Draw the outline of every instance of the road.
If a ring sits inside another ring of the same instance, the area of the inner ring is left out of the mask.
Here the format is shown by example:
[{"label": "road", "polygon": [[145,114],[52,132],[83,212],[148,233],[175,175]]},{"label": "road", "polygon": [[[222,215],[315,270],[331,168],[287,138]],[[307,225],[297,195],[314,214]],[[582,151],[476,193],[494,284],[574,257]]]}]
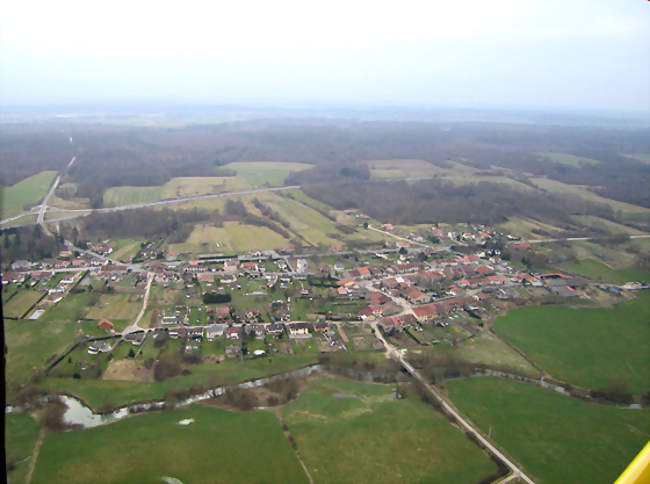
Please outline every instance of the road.
[{"label": "road", "polygon": [[52,235],[47,228],[44,222],[44,217],[47,210],[47,204],[50,198],[56,189],[61,179],[61,175],[59,173],[56,177],[47,194],[41,203],[40,208],[38,214],[36,223],[40,225],[44,233],[48,236],[52,237]]},{"label": "road", "polygon": [[146,311],[148,303],[150,293],[151,285],[154,279],[155,273],[149,272],[147,275],[147,284],[143,298],[143,304],[141,309],[133,323],[125,328],[122,332],[123,337],[124,336],[130,333],[143,330],[138,324],[141,319],[144,315]]},{"label": "road", "polygon": [[471,434],[491,453],[510,469],[514,478],[518,478],[529,484],[534,484],[534,481],[529,477],[513,462],[485,437],[463,416],[450,405],[446,400],[409,362],[404,359],[403,353],[387,342],[379,330],[376,322],[370,323],[376,336],[385,346],[387,357],[398,361],[407,372],[423,384],[431,394],[438,402],[446,413],[453,416],[461,427],[467,432]]},{"label": "road", "polygon": [[[528,243],[532,244],[547,243],[565,241],[584,241],[597,240],[608,239],[613,237],[611,234],[610,236],[590,237],[577,237],[559,238],[539,239],[523,240],[519,242],[513,242],[516,243]],[[629,235],[630,239],[643,239],[650,238],[650,234],[645,234],[641,235]]]}]

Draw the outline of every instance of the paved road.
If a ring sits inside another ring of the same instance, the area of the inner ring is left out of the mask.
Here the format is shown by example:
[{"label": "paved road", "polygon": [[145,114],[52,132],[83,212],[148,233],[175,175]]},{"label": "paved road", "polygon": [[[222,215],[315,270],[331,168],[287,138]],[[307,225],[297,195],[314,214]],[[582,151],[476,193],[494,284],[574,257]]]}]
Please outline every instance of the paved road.
[{"label": "paved road", "polygon": [[47,204],[50,198],[56,189],[61,179],[61,175],[57,175],[47,194],[41,203],[40,208],[38,214],[36,223],[40,225],[44,233],[48,236],[52,237],[52,235],[47,228],[44,222],[44,217],[47,210]]},{"label": "paved road", "polygon": [[[582,241],[599,240],[612,238],[611,234],[610,236],[590,237],[579,237],[559,238],[539,239],[523,240],[519,242],[513,242],[516,243],[528,243],[532,244],[547,243],[563,241]],[[650,238],[650,234],[629,235],[630,239],[643,239]]]},{"label": "paved road", "polygon": [[513,475],[529,484],[534,484],[534,481],[529,477],[513,462],[485,437],[478,430],[447,402],[445,398],[432,386],[428,382],[413,366],[404,359],[402,352],[387,342],[379,330],[375,321],[371,325],[377,338],[384,344],[387,353],[387,357],[397,360],[407,372],[420,381],[429,391],[435,398],[446,412],[454,417],[464,430],[474,435],[477,440],[505,465],[510,469]]}]

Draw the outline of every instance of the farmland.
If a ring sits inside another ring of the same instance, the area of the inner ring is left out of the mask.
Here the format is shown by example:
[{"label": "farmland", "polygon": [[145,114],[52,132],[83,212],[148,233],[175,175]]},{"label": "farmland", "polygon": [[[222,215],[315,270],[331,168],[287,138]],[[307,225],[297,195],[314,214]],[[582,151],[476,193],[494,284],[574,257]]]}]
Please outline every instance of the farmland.
[{"label": "farmland", "polygon": [[302,163],[276,162],[250,161],[245,162],[237,162],[228,164],[223,166],[224,169],[233,170],[252,187],[267,185],[276,186],[284,185],[286,179],[290,173],[307,169],[312,168],[313,165]]},{"label": "farmland", "polygon": [[33,305],[43,296],[43,292],[27,289],[20,290],[7,302],[3,306],[4,315],[11,318],[21,318],[29,309]]},{"label": "farmland", "polygon": [[650,410],[628,410],[585,402],[527,384],[492,378],[450,380],[447,384],[450,400],[486,434],[490,435],[501,447],[506,449],[532,476],[535,481],[540,483],[573,482],[610,483],[614,481],[650,437]]},{"label": "farmland", "polygon": [[594,280],[615,283],[623,283],[633,281],[650,280],[650,273],[640,268],[614,269],[595,259],[581,259],[581,260],[564,264],[560,266],[563,271],[580,275],[585,276]]},{"label": "farmland", "polygon": [[393,397],[394,386],[362,383],[340,378],[319,377],[312,380],[296,400],[282,409],[282,415],[315,482],[364,482],[371,475],[374,482],[476,482],[496,472],[494,464],[469,440],[443,417],[410,393],[406,399],[398,400]]},{"label": "farmland", "polygon": [[[104,482],[159,482],[166,476],[185,482],[306,482],[306,478],[276,418],[269,412],[236,413],[201,406],[132,417],[123,421],[92,429],[50,434],[45,439],[39,455],[32,482],[36,483],[55,482],[86,483],[100,478]],[[177,423],[184,419],[194,419],[194,423],[183,427]],[[264,465],[251,465],[252,456]],[[228,463],[215,467],[215,462]]]},{"label": "farmland", "polygon": [[0,186],[0,205],[2,208],[2,218],[6,218],[15,215],[24,211],[26,207],[37,204],[46,194],[56,175],[56,171],[44,171],[29,177],[11,186]]},{"label": "farmland", "polygon": [[29,414],[23,413],[5,415],[5,443],[7,462],[11,462],[15,465],[14,469],[8,472],[7,477],[13,482],[23,482],[28,471],[30,459],[39,434],[39,427],[35,420]]},{"label": "farmland", "polygon": [[555,163],[571,166],[579,166],[584,164],[588,165],[592,165],[600,163],[598,161],[592,159],[559,152],[539,152],[535,154],[542,156],[542,157]]},{"label": "farmland", "polygon": [[561,306],[527,307],[515,309],[495,321],[494,327],[498,333],[510,341],[552,375],[567,382],[592,388],[603,389],[616,382],[624,381],[632,393],[647,393],[650,379],[650,358],[647,351],[647,343],[650,339],[650,326],[647,316],[650,310],[650,292],[640,293],[637,299],[619,304],[613,309],[600,308],[572,309]]}]

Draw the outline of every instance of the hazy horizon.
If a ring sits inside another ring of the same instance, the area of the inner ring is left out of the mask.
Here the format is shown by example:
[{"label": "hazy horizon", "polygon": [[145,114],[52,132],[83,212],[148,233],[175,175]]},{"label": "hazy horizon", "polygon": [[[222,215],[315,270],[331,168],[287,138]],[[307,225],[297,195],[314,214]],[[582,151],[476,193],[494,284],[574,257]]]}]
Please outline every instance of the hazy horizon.
[{"label": "hazy horizon", "polygon": [[426,109],[485,109],[643,113],[650,111],[650,4],[638,1],[609,2],[593,1],[526,3],[516,1],[445,3],[406,2],[399,5],[370,2],[336,2],[310,7],[298,2],[286,0],[272,4],[250,2],[234,5],[205,7],[193,1],[177,7],[150,2],[111,2],[110,9],[98,10],[83,2],[31,2],[7,4],[0,23],[0,104],[12,106],[165,103],[169,105],[216,104],[241,104],[366,107],[416,107]]}]

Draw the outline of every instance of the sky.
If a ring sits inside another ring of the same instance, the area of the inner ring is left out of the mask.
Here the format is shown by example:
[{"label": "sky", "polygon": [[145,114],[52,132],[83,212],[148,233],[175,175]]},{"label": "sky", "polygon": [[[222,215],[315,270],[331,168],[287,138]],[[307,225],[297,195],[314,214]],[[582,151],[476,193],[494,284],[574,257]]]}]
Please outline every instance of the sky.
[{"label": "sky", "polygon": [[205,1],[50,1],[21,0],[5,3],[0,13],[0,103],[5,105],[110,102],[238,103],[246,102],[395,105],[432,107],[569,109],[650,112],[650,2],[643,0],[515,0],[422,1],[342,0]]}]

